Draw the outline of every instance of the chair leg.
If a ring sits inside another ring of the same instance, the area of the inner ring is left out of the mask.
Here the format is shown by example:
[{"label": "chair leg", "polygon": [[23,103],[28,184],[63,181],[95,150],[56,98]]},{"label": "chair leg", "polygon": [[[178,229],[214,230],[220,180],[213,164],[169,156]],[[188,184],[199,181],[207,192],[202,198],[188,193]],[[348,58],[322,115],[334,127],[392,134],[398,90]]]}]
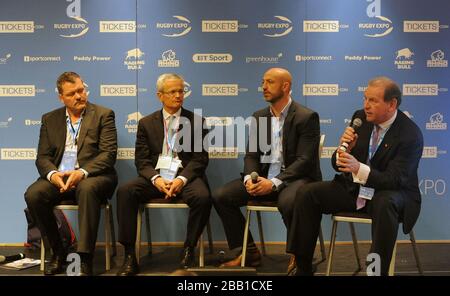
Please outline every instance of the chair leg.
[{"label": "chair leg", "polygon": [[357,272],[358,270],[358,272],[362,270],[362,266],[361,266],[359,250],[358,243],[354,226],[355,225],[351,222],[349,222],[350,229],[353,243],[354,248],[355,252],[355,255],[358,267]]},{"label": "chair leg", "polygon": [[247,248],[248,236],[250,221],[250,217],[251,211],[247,209],[246,218],[246,222],[244,232],[243,244],[242,251],[241,267],[245,267],[246,254]]},{"label": "chair leg", "polygon": [[213,242],[211,228],[210,221],[208,220],[206,227],[207,231],[209,251],[210,254],[213,254],[214,250],[213,249]]},{"label": "chair leg", "polygon": [[142,220],[143,208],[140,207],[138,211],[137,218],[137,224],[136,241],[135,250],[137,261],[138,265],[140,261],[140,253],[141,235],[141,226]]},{"label": "chair leg", "polygon": [[110,219],[109,215],[110,217],[109,205],[106,205],[104,209],[104,214],[105,234],[105,256],[106,270],[109,271],[111,266],[110,261],[111,257],[110,254],[111,250],[110,235],[110,225],[109,223]]},{"label": "chair leg", "polygon": [[322,261],[325,261],[326,259],[326,255],[324,242],[323,235],[322,227],[320,225],[319,235],[319,239],[320,249],[321,253]]},{"label": "chair leg", "polygon": [[264,238],[262,222],[261,213],[260,211],[256,211],[257,217],[258,226],[260,239],[261,246],[262,250],[262,253],[265,257],[266,255],[265,241]]},{"label": "chair leg", "polygon": [[414,231],[412,229],[411,232],[409,234],[411,243],[413,250],[416,263],[418,270],[420,275],[424,275],[423,269],[422,266],[417,248]]},{"label": "chair leg", "polygon": [[147,246],[148,256],[151,256],[152,254],[152,240],[151,236],[150,217],[150,212],[148,208],[145,208],[145,216],[147,240]]},{"label": "chair leg", "polygon": [[396,253],[397,245],[397,240],[394,245],[393,253],[392,256],[389,268],[388,275],[390,276],[394,276],[395,270]]},{"label": "chair leg", "polygon": [[332,267],[332,263],[334,252],[336,237],[338,223],[337,221],[333,221],[331,236],[329,251],[328,260],[327,265],[326,276],[330,276]]},{"label": "chair leg", "polygon": [[112,245],[112,257],[115,257],[117,254],[117,246],[115,233],[115,229],[113,215],[113,209],[111,204],[108,205],[109,211],[109,221],[111,237]]},{"label": "chair leg", "polygon": [[45,250],[44,241],[43,243],[44,238],[42,236],[41,239],[41,255],[40,253],[41,258],[40,269],[42,271],[44,271],[45,263]]},{"label": "chair leg", "polygon": [[200,246],[199,247],[199,267],[204,267],[204,247],[203,236],[203,232],[200,236],[199,241]]}]

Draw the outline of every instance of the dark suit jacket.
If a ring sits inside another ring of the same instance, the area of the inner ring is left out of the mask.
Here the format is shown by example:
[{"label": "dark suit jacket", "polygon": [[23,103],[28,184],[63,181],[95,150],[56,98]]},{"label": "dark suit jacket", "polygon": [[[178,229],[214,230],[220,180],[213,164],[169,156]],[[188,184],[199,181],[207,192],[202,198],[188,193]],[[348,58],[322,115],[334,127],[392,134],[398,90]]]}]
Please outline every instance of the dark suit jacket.
[{"label": "dark suit jacket", "polygon": [[[197,177],[203,177],[209,160],[207,151],[203,147],[203,135],[207,132],[202,128],[203,122],[201,117],[196,115],[192,112],[182,108],[180,116],[180,122],[179,133],[180,137],[179,145],[175,145],[175,149],[182,164],[183,168],[177,174],[186,178],[189,182]],[[162,152],[164,136],[164,127],[162,109],[146,116],[139,121],[136,139],[135,164],[139,175],[149,180],[159,172],[155,169],[159,156]],[[187,140],[182,134],[187,136],[186,131],[182,131],[186,126],[190,126],[190,144]],[[187,146],[190,151],[185,151]]]},{"label": "dark suit jacket", "polygon": [[[103,175],[112,175],[116,178],[116,173],[114,168],[117,152],[117,134],[115,124],[115,116],[113,111],[104,107],[95,104],[87,103],[86,110],[82,122],[78,138],[78,150],[77,157],[79,166],[89,173],[88,177]],[[66,106],[42,115],[42,117],[36,165],[41,177],[45,179],[48,173],[53,170],[57,170],[62,158],[64,152],[67,129],[66,126]]]},{"label": "dark suit jacket", "polygon": [[[385,135],[378,149],[370,162],[370,166],[371,170],[367,182],[365,186],[373,188],[376,190],[398,190],[405,198],[405,208],[403,217],[403,229],[404,233],[409,233],[416,221],[420,212],[421,196],[419,191],[417,170],[423,149],[423,137],[421,132],[417,125],[405,115],[402,111],[398,110],[396,119]],[[373,124],[366,121],[364,111],[360,109],[354,113],[352,120],[358,117],[364,122],[357,132],[359,136],[356,145],[350,153],[360,162],[367,163],[369,145]],[[353,183],[351,174],[336,175],[335,179],[344,183],[348,190],[356,196],[358,193],[359,184]],[[332,158],[332,165],[337,171],[336,160],[336,151]]]},{"label": "dark suit jacket", "polygon": [[[318,150],[320,138],[320,132],[319,117],[317,113],[293,101],[291,102],[283,127],[283,155],[285,170],[275,177],[283,182],[282,188],[293,181],[304,178],[309,178],[313,181],[320,181],[322,178],[319,159]],[[244,176],[250,174],[255,171],[261,176],[267,177],[270,163],[261,163],[261,156],[270,154],[270,151],[261,151],[259,143],[256,152],[250,152],[250,145],[247,145],[247,151],[244,160]],[[258,111],[252,115],[256,118],[256,131],[251,128],[250,137],[251,142],[256,134],[258,144],[260,140],[260,129],[266,127],[261,127],[259,118],[267,118],[267,144],[270,145],[271,141],[271,119],[270,106]]]}]

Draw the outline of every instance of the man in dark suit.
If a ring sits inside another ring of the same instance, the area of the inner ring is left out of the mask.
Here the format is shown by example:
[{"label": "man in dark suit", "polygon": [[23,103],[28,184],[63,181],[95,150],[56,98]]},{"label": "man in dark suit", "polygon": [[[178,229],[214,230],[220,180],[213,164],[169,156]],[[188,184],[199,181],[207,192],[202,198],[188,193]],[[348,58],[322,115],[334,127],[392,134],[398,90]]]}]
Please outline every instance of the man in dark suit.
[{"label": "man in dark suit", "polygon": [[351,127],[347,127],[340,140],[340,147],[348,147],[344,149],[339,149],[333,154],[332,163],[335,170],[343,173],[335,176],[334,180],[311,184],[298,189],[294,212],[297,232],[288,248],[297,257],[297,275],[312,275],[312,258],[319,230],[322,213],[331,214],[342,211],[363,211],[369,213],[372,218],[372,243],[370,252],[379,254],[381,259],[381,275],[387,275],[400,221],[402,221],[404,234],[409,233],[417,220],[420,210],[421,199],[418,183],[417,171],[423,148],[423,136],[418,126],[397,108],[401,102],[401,91],[395,82],[385,77],[378,77],[370,80],[364,95],[364,109],[355,112],[352,119],[358,118],[362,119],[362,126],[356,131]]},{"label": "man in dark suit", "polygon": [[43,115],[41,125],[36,163],[40,178],[29,187],[25,194],[26,203],[43,236],[46,236],[53,252],[52,260],[45,268],[45,275],[52,275],[63,271],[63,265],[66,261],[66,251],[63,247],[55,218],[53,214],[53,207],[58,204],[64,199],[75,199],[79,207],[78,216],[80,235],[78,242],[77,251],[81,257],[81,275],[92,275],[92,260],[95,248],[101,206],[107,199],[111,197],[117,185],[117,176],[114,167],[117,151],[117,138],[114,111],[88,102],[88,95],[82,79],[76,72],[65,72],[58,77],[57,86],[60,100],[65,106]]},{"label": "man in dark suit", "polygon": [[[189,205],[190,209],[188,218],[186,238],[180,266],[186,268],[192,266],[194,261],[194,249],[203,230],[208,221],[211,207],[210,191],[206,179],[205,172],[208,162],[208,153],[203,148],[203,139],[202,118],[189,111],[182,108],[184,97],[184,81],[182,77],[176,74],[162,74],[157,81],[157,96],[162,103],[163,108],[143,118],[139,122],[136,140],[135,163],[139,176],[125,184],[120,186],[117,193],[118,206],[119,240],[125,249],[125,257],[123,265],[118,272],[118,275],[133,275],[139,272],[135,251],[136,227],[139,204],[148,202],[155,198],[164,198],[168,200],[180,198]],[[178,167],[175,169],[167,169],[168,165]]]},{"label": "man in dark suit", "polygon": [[[243,246],[245,219],[239,208],[245,206],[250,198],[265,200],[277,200],[277,204],[287,229],[289,242],[291,232],[295,231],[296,224],[292,224],[293,202],[297,189],[307,183],[321,180],[321,174],[318,153],[320,134],[319,117],[317,113],[293,101],[290,95],[292,80],[291,74],[285,69],[279,68],[272,68],[265,72],[262,82],[263,96],[270,106],[254,113],[256,128],[250,127],[250,134],[244,164],[243,178],[232,181],[217,189],[213,194],[213,203],[223,223],[230,250]],[[261,257],[250,233],[246,261],[246,266],[256,266],[260,264]],[[223,264],[223,267],[240,266],[242,255],[238,255],[235,259]],[[250,174],[255,171],[259,176],[254,184]],[[266,150],[262,149],[266,143]]]}]

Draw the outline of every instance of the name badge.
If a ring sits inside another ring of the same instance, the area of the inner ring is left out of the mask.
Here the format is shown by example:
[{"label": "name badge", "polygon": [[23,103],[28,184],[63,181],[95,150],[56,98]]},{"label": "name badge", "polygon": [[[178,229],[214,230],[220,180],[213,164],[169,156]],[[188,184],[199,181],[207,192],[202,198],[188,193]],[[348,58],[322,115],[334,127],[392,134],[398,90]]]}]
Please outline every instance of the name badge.
[{"label": "name badge", "polygon": [[375,191],[375,189],[373,188],[361,186],[360,185],[358,197],[361,198],[368,200],[371,200],[373,198]]},{"label": "name badge", "polygon": [[160,168],[159,172],[162,178],[172,181],[176,177],[178,169],[180,168],[181,164],[181,160],[172,158],[170,165],[168,169],[164,168]]},{"label": "name badge", "polygon": [[155,168],[156,169],[170,169],[170,168],[172,161],[172,156],[165,155],[161,155],[160,153],[157,164]]},{"label": "name badge", "polygon": [[66,150],[63,155],[63,157],[59,167],[59,171],[65,172],[67,171],[71,171],[75,169],[76,161],[77,163],[77,151],[75,150]]}]

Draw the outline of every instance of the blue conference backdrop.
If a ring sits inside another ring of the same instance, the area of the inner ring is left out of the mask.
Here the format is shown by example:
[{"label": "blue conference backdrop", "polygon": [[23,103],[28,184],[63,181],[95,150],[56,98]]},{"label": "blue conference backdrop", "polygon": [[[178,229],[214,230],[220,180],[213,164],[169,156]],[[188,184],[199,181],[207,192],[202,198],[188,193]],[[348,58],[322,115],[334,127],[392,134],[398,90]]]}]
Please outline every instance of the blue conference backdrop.
[{"label": "blue conference backdrop", "polygon": [[[262,75],[269,67],[286,67],[294,76],[292,95],[294,100],[320,113],[321,131],[326,137],[320,163],[325,180],[334,176],[330,163],[330,157],[354,110],[362,107],[364,91],[369,78],[386,74],[400,84],[404,97],[401,109],[417,123],[424,135],[425,145],[419,171],[420,187],[423,199],[421,214],[415,229],[418,240],[450,240],[450,201],[446,186],[450,176],[449,171],[447,116],[450,109],[448,55],[450,51],[449,11],[450,3],[445,0],[415,1],[407,0],[291,0],[277,1],[199,0],[193,1],[171,0],[4,0],[0,7],[0,243],[18,243],[26,240],[23,192],[38,176],[34,163],[42,114],[61,105],[55,91],[55,80],[62,71],[75,71],[81,74],[88,86],[90,101],[110,107],[115,111],[119,142],[118,160],[116,165],[121,183],[136,176],[134,164],[134,145],[138,119],[162,107],[156,96],[155,82],[160,73],[177,72],[186,78],[185,107],[205,116],[217,138],[210,151],[211,160],[207,171],[212,189],[239,176],[243,166],[244,133],[233,124],[250,116],[256,110],[266,106],[260,88]],[[159,242],[183,242],[188,213],[178,210],[151,210],[153,240]],[[264,215],[263,223],[267,241],[285,241],[285,229],[278,213]],[[226,240],[221,224],[214,210],[211,217],[214,241]],[[327,238],[330,231],[330,218],[324,215],[322,224]],[[361,226],[361,238],[370,239],[369,226]],[[347,230],[338,233],[341,240],[349,240]],[[76,215],[69,213],[71,219],[76,225]]]}]

